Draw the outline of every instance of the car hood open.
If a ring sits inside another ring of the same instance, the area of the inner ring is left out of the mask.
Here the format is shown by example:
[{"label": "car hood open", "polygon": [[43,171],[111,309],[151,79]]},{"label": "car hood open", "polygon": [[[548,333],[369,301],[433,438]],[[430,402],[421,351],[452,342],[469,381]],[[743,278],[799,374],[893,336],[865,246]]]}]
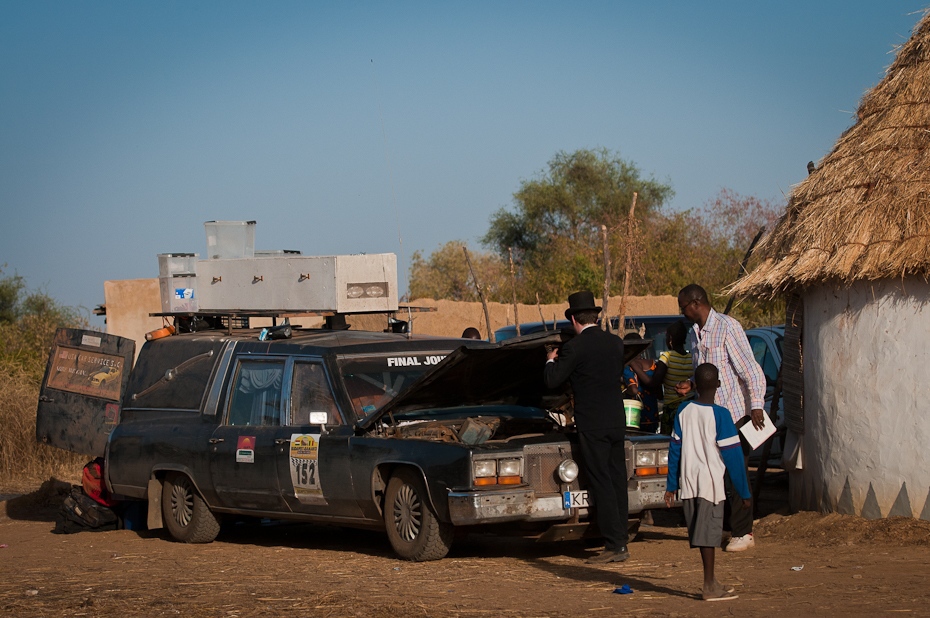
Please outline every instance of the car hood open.
[{"label": "car hood open", "polygon": [[[431,371],[423,375],[405,391],[360,421],[357,426],[365,431],[385,416],[420,409],[488,405],[520,405],[542,407],[554,407],[565,401],[569,391],[568,383],[557,389],[547,389],[544,382],[544,369],[547,358],[547,346],[557,346],[571,337],[566,332],[534,334],[507,340],[492,347],[476,348],[460,347],[450,354]],[[651,340],[624,341],[626,364],[650,346]]]}]

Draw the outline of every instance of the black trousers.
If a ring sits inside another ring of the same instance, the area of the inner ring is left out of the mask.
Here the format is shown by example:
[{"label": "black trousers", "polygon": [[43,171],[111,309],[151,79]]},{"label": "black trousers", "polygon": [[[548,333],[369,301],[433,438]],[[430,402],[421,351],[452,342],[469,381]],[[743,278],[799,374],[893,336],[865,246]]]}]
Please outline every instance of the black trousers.
[{"label": "black trousers", "polygon": [[579,432],[580,443],[588,484],[589,501],[593,504],[594,516],[605,542],[605,551],[617,551],[626,546],[628,539],[628,501],[625,450],[625,427],[593,432]]},{"label": "black trousers", "polygon": [[[730,477],[729,472],[724,475],[724,485],[726,500],[725,518],[724,527],[729,523],[729,527],[734,537],[741,536],[752,533],[753,527],[753,509],[751,503],[748,509],[743,505],[743,501]],[[748,480],[748,453],[746,453],[746,446],[744,443],[744,468],[747,470],[746,475]]]}]

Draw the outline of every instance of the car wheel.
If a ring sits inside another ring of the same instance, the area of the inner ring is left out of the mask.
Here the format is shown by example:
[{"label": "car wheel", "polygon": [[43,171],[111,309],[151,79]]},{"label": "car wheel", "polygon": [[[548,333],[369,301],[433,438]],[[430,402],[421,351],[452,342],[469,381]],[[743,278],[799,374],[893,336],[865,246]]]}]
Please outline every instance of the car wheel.
[{"label": "car wheel", "polygon": [[410,469],[400,469],[391,478],[387,486],[384,513],[384,518],[389,540],[396,553],[402,558],[415,561],[425,561],[441,559],[449,552],[453,538],[453,527],[450,523],[440,522],[428,503],[427,496],[423,482],[419,475]]},{"label": "car wheel", "polygon": [[163,517],[166,527],[173,538],[179,541],[190,543],[208,543],[214,540],[219,532],[220,524],[196,490],[193,484],[186,475],[174,473],[168,476],[164,482],[162,500]]}]

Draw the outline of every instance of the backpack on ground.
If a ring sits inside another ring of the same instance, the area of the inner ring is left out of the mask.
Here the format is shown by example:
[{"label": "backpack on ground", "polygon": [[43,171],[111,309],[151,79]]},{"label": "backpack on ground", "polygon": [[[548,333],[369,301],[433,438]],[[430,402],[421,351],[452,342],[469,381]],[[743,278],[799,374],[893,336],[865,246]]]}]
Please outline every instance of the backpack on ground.
[{"label": "backpack on ground", "polygon": [[104,479],[104,471],[105,461],[103,457],[98,457],[84,465],[82,476],[82,486],[85,494],[97,502],[107,507],[112,507],[117,503],[107,489]]},{"label": "backpack on ground", "polygon": [[115,530],[120,527],[119,517],[112,509],[101,504],[84,493],[83,487],[74,485],[69,496],[65,498],[57,518],[54,533],[65,534],[86,531],[102,531]]}]

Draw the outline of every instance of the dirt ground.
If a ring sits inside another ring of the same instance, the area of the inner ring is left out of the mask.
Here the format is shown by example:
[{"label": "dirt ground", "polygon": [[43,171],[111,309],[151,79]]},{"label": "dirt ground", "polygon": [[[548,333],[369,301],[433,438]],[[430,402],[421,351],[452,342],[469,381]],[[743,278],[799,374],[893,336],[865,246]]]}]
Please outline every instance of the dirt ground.
[{"label": "dirt ground", "polygon": [[[0,503],[0,614],[18,616],[351,616],[380,617],[641,615],[698,616],[729,614],[745,616],[922,615],[930,615],[930,593],[925,578],[930,569],[930,522],[906,519],[869,521],[857,517],[803,513],[787,516],[772,511],[784,512],[785,474],[769,474],[759,510],[767,514],[756,522],[757,547],[741,554],[717,553],[717,579],[735,586],[740,599],[721,604],[699,601],[701,569],[698,552],[688,549],[685,530],[679,527],[676,511],[656,511],[655,525],[643,526],[630,548],[633,557],[626,563],[603,566],[586,565],[583,560],[597,549],[580,542],[540,544],[530,540],[472,534],[457,539],[449,556],[438,562],[414,563],[396,560],[384,534],[297,524],[231,524],[224,527],[217,541],[203,546],[171,542],[163,531],[120,531],[58,535],[50,533],[61,496],[48,488]],[[630,595],[613,593],[625,583],[634,590]]]}]

